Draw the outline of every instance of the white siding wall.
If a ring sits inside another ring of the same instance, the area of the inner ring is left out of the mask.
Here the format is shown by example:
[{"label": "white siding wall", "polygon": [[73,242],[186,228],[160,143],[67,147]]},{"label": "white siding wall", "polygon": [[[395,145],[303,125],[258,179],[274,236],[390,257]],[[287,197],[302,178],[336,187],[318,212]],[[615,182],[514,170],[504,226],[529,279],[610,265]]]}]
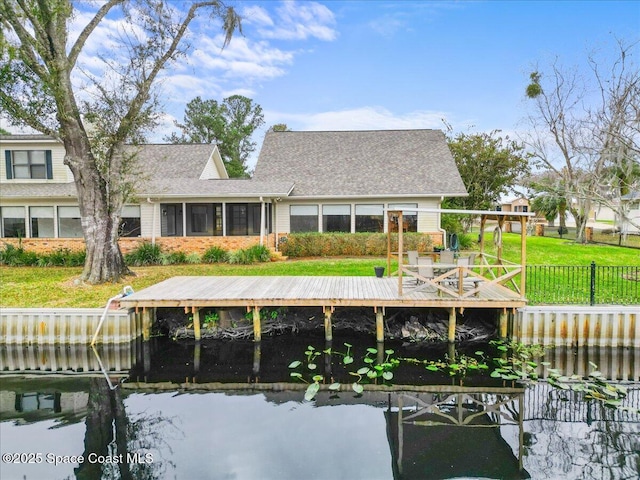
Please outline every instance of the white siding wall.
[{"label": "white siding wall", "polygon": [[206,164],[200,177],[201,180],[210,179],[218,179],[222,178],[214,163],[212,158],[210,157]]},{"label": "white siding wall", "polygon": [[155,236],[160,237],[160,211],[159,202],[150,203],[142,200],[140,202],[141,228],[141,237],[150,238],[153,236],[154,232],[153,224],[154,212],[155,210]]},{"label": "white siding wall", "polygon": [[[45,141],[36,142],[12,141],[3,140],[0,149],[0,182],[7,182],[32,183],[41,183],[45,182],[50,183],[67,183],[73,181],[73,176],[69,168],[63,163],[65,152],[63,145],[57,142]],[[27,179],[11,180],[7,180],[6,164],[5,159],[5,150],[52,150],[52,162],[53,180],[38,179],[34,180]]]}]

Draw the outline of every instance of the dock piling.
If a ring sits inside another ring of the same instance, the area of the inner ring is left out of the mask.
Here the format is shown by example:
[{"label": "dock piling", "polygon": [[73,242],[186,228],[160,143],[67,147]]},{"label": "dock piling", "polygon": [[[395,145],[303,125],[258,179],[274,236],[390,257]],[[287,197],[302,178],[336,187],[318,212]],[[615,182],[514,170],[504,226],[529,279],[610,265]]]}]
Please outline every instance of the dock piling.
[{"label": "dock piling", "polygon": [[375,307],[376,319],[376,338],[377,342],[384,342],[384,307]]},{"label": "dock piling", "polygon": [[253,320],[254,342],[261,342],[261,322],[260,313],[261,307],[255,305],[252,310],[253,310]]},{"label": "dock piling", "polygon": [[332,314],[335,308],[331,307],[323,307],[324,317],[325,340],[328,342],[331,342],[333,338],[332,335]]},{"label": "dock piling", "polygon": [[451,342],[455,342],[455,338],[456,318],[456,311],[455,307],[449,309],[449,313],[448,336],[448,341]]},{"label": "dock piling", "polygon": [[193,322],[194,334],[195,340],[199,341],[201,338],[201,333],[200,326],[201,328],[200,317],[200,309],[196,307],[192,307]]}]

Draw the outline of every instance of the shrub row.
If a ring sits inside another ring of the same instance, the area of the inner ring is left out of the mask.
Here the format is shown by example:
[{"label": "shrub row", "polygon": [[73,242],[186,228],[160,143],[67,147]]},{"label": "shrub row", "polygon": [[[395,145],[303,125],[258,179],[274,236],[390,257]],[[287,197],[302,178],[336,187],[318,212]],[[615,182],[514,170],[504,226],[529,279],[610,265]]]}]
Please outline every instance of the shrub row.
[{"label": "shrub row", "polygon": [[[387,254],[387,247],[388,239],[386,233],[296,233],[282,238],[280,242],[280,251],[285,255],[291,257],[339,256],[383,256]],[[407,232],[403,234],[403,250],[432,251],[433,243],[431,236],[427,234]],[[392,251],[398,251],[398,234],[391,234]]]},{"label": "shrub row", "polygon": [[10,244],[6,244],[4,249],[0,249],[0,265],[17,266],[38,266],[42,267],[51,266],[81,266],[84,264],[86,255],[84,251],[72,251],[68,249],[62,249],[46,254],[37,254],[31,251],[27,251],[22,247],[16,247]]},{"label": "shrub row", "polygon": [[[159,245],[145,242],[124,256],[125,264],[133,266],[172,265],[178,264],[221,263],[247,264],[270,261],[271,257],[269,249],[265,246],[256,245],[248,248],[230,252],[218,247],[210,247],[201,257],[198,253],[170,252],[163,252]],[[15,266],[83,266],[86,256],[85,252],[75,252],[68,249],[63,249],[47,254],[38,254],[7,243],[0,251],[0,265]]]},{"label": "shrub row", "polygon": [[125,262],[129,265],[135,266],[156,265],[211,263],[248,264],[262,262],[267,262],[271,260],[271,255],[269,250],[266,246],[256,245],[247,248],[234,251],[228,251],[220,247],[214,246],[205,251],[202,256],[196,253],[185,254],[184,252],[163,252],[161,248],[158,244],[152,244],[148,242],[144,242],[134,250],[125,255]]}]

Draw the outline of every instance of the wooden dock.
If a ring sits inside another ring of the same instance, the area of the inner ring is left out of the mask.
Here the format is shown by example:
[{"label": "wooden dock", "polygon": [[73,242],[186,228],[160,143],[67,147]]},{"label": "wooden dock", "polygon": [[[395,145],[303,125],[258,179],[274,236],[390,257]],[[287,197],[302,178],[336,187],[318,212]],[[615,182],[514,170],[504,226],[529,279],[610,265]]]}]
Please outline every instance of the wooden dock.
[{"label": "wooden dock", "polygon": [[399,295],[397,277],[326,276],[182,276],[171,278],[121,299],[121,306],[134,309],[138,313],[142,309],[143,321],[149,328],[151,312],[160,307],[181,307],[193,313],[195,334],[199,339],[199,309],[206,307],[241,307],[253,310],[254,336],[256,341],[260,341],[260,309],[264,307],[322,307],[325,314],[325,328],[327,340],[331,339],[331,315],[336,307],[372,307],[376,314],[378,340],[383,341],[383,321],[385,308],[444,308],[450,311],[449,340],[454,341],[456,312],[469,308],[484,308],[501,310],[500,330],[506,337],[507,312],[526,305],[526,300],[519,294],[497,284],[486,285],[476,295],[463,297],[448,295],[436,289],[416,288],[415,278],[405,277],[406,286]]}]

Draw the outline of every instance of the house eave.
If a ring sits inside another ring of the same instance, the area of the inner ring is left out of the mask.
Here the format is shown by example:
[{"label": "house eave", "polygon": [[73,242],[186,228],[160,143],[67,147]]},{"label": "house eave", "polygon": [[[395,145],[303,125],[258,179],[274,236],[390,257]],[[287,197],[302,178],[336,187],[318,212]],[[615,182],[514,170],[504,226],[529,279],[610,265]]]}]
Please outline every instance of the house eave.
[{"label": "house eave", "polygon": [[344,199],[351,199],[355,198],[362,199],[376,199],[399,198],[415,199],[416,198],[437,198],[464,197],[468,196],[468,193],[446,194],[439,193],[435,194],[406,194],[386,193],[388,194],[364,195],[355,194],[345,195],[291,195],[286,198],[293,200],[299,200]]}]

